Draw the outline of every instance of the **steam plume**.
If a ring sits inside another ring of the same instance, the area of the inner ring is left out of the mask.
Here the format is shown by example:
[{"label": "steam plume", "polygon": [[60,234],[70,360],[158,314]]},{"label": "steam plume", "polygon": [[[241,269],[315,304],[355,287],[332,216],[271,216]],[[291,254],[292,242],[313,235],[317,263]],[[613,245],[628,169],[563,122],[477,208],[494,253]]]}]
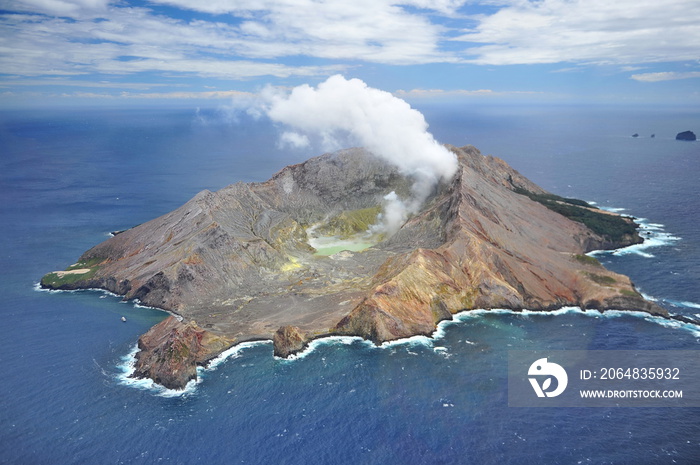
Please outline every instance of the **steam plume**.
[{"label": "steam plume", "polygon": [[387,92],[369,87],[359,79],[348,79],[336,74],[314,88],[307,85],[298,86],[288,93],[281,93],[269,87],[263,93],[263,110],[271,120],[287,125],[296,131],[286,131],[282,141],[297,147],[310,143],[308,135],[320,136],[326,149],[338,148],[337,139],[350,136],[352,143],[363,146],[379,157],[396,166],[402,174],[414,179],[411,199],[402,200],[393,192],[385,197],[384,211],[380,217],[380,229],[391,234],[397,230],[410,214],[417,212],[439,180],[450,180],[456,172],[458,164],[455,155],[436,142],[427,130],[428,126],[422,114],[400,99]]}]

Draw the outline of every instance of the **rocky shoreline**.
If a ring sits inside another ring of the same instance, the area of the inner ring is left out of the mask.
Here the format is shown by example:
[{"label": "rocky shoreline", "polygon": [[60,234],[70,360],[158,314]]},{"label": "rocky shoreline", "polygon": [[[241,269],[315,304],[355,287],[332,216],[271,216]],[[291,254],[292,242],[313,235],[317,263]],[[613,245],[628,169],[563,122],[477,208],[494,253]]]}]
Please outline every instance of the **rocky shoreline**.
[{"label": "rocky shoreline", "polygon": [[568,306],[601,310],[635,310],[672,319],[665,309],[641,297],[628,277],[609,271],[585,252],[617,248],[641,242],[632,219],[600,211],[576,199],[565,199],[546,192],[497,158],[484,156],[471,146],[461,148],[448,147],[459,160],[459,170],[451,181],[438,184],[417,213],[408,217],[394,234],[373,236],[374,246],[360,252],[342,252],[329,256],[317,256],[306,233],[312,225],[332,236],[363,234],[368,210],[379,208],[390,191],[403,198],[411,195],[411,180],[362,149],[348,149],[284,168],[265,183],[235,184],[215,193],[204,191],[175,211],[118,234],[84,253],[75,265],[43,277],[40,286],[51,289],[100,288],[177,314],[158,324],[140,338],[135,376],[149,378],[170,389],[181,389],[196,376],[196,369],[232,346],[249,340],[272,339],[276,356],[285,357],[304,349],[311,340],[330,335],[360,336],[375,343],[434,333],[438,323],[461,311],[473,309],[502,309],[549,311]]}]

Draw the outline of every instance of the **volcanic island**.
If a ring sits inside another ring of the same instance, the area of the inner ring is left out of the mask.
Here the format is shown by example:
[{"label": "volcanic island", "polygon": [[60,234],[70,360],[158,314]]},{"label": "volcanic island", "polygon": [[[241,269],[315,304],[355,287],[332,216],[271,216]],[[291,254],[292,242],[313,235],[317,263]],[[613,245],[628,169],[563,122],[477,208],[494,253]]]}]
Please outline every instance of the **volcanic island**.
[{"label": "volcanic island", "polygon": [[102,289],[173,314],[140,336],[134,377],[148,378],[170,389],[182,389],[198,375],[196,369],[239,342],[272,339],[275,355],[283,358],[304,349],[311,340],[330,335],[356,335],[376,343],[419,335],[431,335],[440,321],[451,319],[454,313],[475,309],[500,309],[550,311],[566,306],[600,310],[634,310],[669,318],[668,311],[641,296],[628,277],[609,271],[586,252],[618,248],[643,242],[632,218],[600,210],[580,200],[559,197],[540,188],[500,159],[483,155],[474,147],[446,147],[457,158],[457,174],[434,185],[422,203],[389,234],[373,228],[390,197],[411,198],[414,180],[391,164],[361,148],[345,149],[284,168],[265,183],[235,183],[216,192],[203,191],[173,212],[119,233],[86,251],[73,266],[43,276],[41,286],[48,289]]}]

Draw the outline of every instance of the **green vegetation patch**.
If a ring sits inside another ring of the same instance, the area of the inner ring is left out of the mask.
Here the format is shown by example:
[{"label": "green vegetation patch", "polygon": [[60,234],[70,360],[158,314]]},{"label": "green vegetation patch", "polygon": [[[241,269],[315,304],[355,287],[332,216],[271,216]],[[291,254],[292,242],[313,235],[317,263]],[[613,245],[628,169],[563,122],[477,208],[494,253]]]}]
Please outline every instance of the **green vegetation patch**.
[{"label": "green vegetation patch", "polygon": [[362,233],[368,230],[370,226],[376,223],[377,217],[381,210],[381,206],[376,206],[368,208],[344,211],[333,217],[323,224],[317,227],[315,231],[318,235],[325,236],[336,236],[341,239],[347,239],[357,234]]},{"label": "green vegetation patch", "polygon": [[70,266],[63,271],[53,272],[49,273],[42,277],[41,282],[41,286],[49,288],[59,288],[68,286],[78,282],[88,280],[92,278],[100,267],[99,265],[106,260],[101,257],[96,257],[86,260],[82,260]]},{"label": "green vegetation patch", "polygon": [[79,261],[65,269],[68,271],[79,269],[91,268],[95,267],[105,261],[105,258],[101,257],[95,257],[85,260]]},{"label": "green vegetation patch", "polygon": [[514,191],[519,194],[527,196],[533,200],[546,205],[550,202],[555,203],[561,203],[588,208],[597,208],[584,201],[579,199],[569,198],[562,197],[551,193],[538,194],[519,187],[515,187]]},{"label": "green vegetation patch", "polygon": [[521,188],[515,188],[514,191],[519,194],[524,195],[554,211],[574,221],[582,223],[594,232],[602,236],[606,236],[613,241],[621,241],[627,236],[635,236],[637,232],[636,226],[633,222],[626,218],[618,215],[613,215],[601,212],[596,208],[584,201],[576,199],[565,198],[552,194],[539,194],[531,192]]},{"label": "green vegetation patch", "polygon": [[616,281],[613,277],[607,275],[603,275],[594,273],[588,273],[587,271],[586,276],[595,282],[602,285],[613,285],[617,282]]},{"label": "green vegetation patch", "polygon": [[575,256],[574,254],[574,259],[581,263],[588,265],[596,266],[598,267],[602,267],[602,265],[596,258],[583,254],[576,254]]},{"label": "green vegetation patch", "polygon": [[89,268],[85,273],[73,273],[61,274],[61,272],[54,272],[46,274],[41,280],[41,284],[43,287],[60,288],[80,281],[87,280],[93,277],[97,271],[99,267]]},{"label": "green vegetation patch", "polygon": [[631,297],[640,297],[640,294],[637,292],[633,290],[627,289],[620,289],[619,292],[623,295]]}]

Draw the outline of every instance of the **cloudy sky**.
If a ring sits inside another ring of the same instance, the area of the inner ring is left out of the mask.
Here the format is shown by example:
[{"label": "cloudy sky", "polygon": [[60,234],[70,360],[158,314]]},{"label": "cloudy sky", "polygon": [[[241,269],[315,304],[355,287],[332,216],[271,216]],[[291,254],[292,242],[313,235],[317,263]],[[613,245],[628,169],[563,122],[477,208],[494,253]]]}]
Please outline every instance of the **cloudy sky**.
[{"label": "cloudy sky", "polygon": [[0,0],[0,107],[51,103],[166,102],[218,101],[257,92],[266,85],[290,87],[305,83],[314,85],[337,73],[409,99],[539,102],[586,102],[700,104],[700,0],[167,0]]}]

